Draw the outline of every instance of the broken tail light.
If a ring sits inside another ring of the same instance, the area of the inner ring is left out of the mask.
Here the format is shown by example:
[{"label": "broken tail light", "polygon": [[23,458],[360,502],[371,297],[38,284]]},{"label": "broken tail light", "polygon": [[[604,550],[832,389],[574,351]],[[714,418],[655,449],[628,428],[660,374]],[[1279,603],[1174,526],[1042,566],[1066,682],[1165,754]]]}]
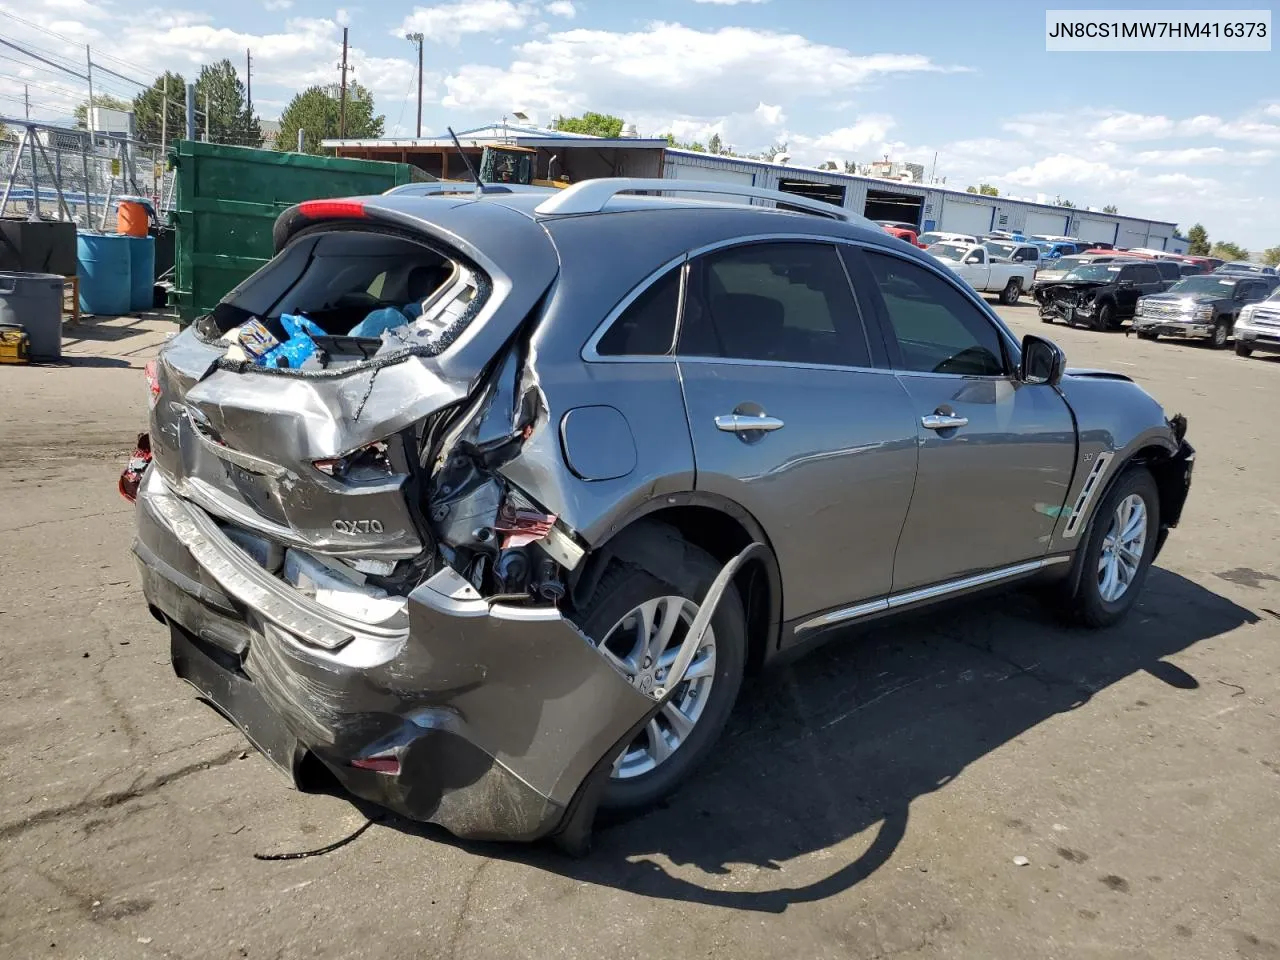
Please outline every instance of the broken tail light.
[{"label": "broken tail light", "polygon": [[156,360],[148,360],[144,367],[144,375],[146,379],[148,390],[148,401],[149,409],[154,409],[159,401],[161,390],[161,386],[159,380]]},{"label": "broken tail light", "polygon": [[335,479],[355,482],[385,479],[394,475],[395,471],[390,459],[388,442],[384,441],[375,441],[340,457],[318,459],[312,462],[314,468],[325,475]]},{"label": "broken tail light", "polygon": [[135,502],[143,474],[150,463],[152,458],[149,438],[149,434],[143,433],[138,435],[133,454],[128,464],[118,480],[118,490],[123,497],[130,502]]}]

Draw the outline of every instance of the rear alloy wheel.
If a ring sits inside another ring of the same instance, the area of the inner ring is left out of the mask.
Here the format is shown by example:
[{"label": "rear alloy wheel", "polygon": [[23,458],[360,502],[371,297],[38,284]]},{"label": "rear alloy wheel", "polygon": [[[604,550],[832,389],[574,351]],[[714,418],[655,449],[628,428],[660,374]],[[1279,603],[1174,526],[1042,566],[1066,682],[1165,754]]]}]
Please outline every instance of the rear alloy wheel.
[{"label": "rear alloy wheel", "polygon": [[1154,479],[1145,467],[1134,466],[1121,475],[1099,505],[1091,523],[1088,539],[1082,546],[1081,569],[1074,595],[1069,599],[1069,610],[1077,620],[1087,626],[1097,628],[1112,626],[1124,618],[1137,600],[1154,556],[1158,530],[1159,496]]},{"label": "rear alloy wheel", "polygon": [[1113,318],[1114,314],[1114,307],[1109,303],[1103,303],[1097,310],[1094,320],[1094,329],[1101,331],[1106,331],[1112,329]]},{"label": "rear alloy wheel", "polygon": [[1230,332],[1227,322],[1223,320],[1219,320],[1215,324],[1211,335],[1210,346],[1216,350],[1225,348],[1227,344]]},{"label": "rear alloy wheel", "polygon": [[1246,358],[1251,356],[1254,353],[1253,348],[1242,342],[1238,341],[1235,344],[1235,352],[1237,356]]},{"label": "rear alloy wheel", "polygon": [[1002,305],[1015,305],[1021,296],[1021,280],[1018,278],[1011,278],[999,295],[999,300]]},{"label": "rear alloy wheel", "polygon": [[[731,584],[722,596],[702,642],[681,682],[661,709],[617,757],[601,801],[601,809],[622,813],[639,813],[673,792],[712,751],[725,725],[741,685],[746,659],[746,625],[741,600]],[[720,567],[706,552],[684,543],[684,558],[659,574],[631,565],[616,564],[606,573],[579,621],[584,634],[598,640],[598,651],[636,688],[647,694],[669,683],[667,673],[700,607],[697,599],[705,596]]]}]

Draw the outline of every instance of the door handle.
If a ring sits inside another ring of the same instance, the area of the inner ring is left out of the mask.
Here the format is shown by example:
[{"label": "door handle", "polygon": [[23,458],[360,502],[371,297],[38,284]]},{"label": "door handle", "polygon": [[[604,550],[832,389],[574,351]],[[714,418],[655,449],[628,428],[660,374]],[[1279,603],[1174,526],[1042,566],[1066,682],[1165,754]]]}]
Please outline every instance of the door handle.
[{"label": "door handle", "polygon": [[749,431],[761,431],[768,432],[777,430],[785,426],[784,421],[774,417],[736,414],[721,415],[715,416],[715,425],[719,431],[737,433]]},{"label": "door handle", "polygon": [[924,415],[920,421],[925,428],[933,430],[942,430],[967,426],[969,422],[967,417],[941,414]]}]

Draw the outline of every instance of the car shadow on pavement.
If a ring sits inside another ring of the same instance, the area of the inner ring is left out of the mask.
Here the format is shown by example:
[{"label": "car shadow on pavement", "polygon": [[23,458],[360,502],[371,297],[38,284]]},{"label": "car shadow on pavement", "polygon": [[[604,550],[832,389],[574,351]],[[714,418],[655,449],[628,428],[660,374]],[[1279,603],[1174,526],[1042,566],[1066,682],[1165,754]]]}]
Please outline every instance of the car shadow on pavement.
[{"label": "car shadow on pavement", "polygon": [[[649,897],[766,912],[780,912],[797,903],[818,901],[849,889],[887,862],[907,832],[912,800],[946,787],[968,765],[1057,714],[1079,708],[1108,686],[1141,670],[1166,683],[1168,697],[1189,697],[1200,685],[1189,673],[1163,659],[1206,639],[1260,619],[1250,611],[1177,574],[1153,567],[1142,600],[1122,626],[1098,632],[1063,627],[1031,593],[1013,593],[940,607],[839,640],[746,688],[715,758],[662,808],[627,822],[598,825],[591,855],[576,861],[545,847],[461,843],[478,854],[525,863],[560,875]],[[782,863],[824,850],[827,863],[838,844],[846,861],[815,881],[789,886]],[[714,877],[744,864],[779,873],[777,886],[758,873],[748,883],[715,884]],[[441,840],[443,832],[391,817],[384,824]]]}]

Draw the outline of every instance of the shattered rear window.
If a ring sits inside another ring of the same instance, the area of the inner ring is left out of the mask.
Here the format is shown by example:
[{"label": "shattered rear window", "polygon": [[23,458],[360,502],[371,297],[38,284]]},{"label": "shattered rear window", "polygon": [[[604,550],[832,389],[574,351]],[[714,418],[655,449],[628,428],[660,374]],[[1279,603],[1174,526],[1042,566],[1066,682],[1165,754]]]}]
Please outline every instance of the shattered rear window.
[{"label": "shattered rear window", "polygon": [[205,337],[227,342],[226,361],[264,367],[320,370],[335,362],[357,360],[412,349],[441,353],[479,309],[490,288],[487,277],[464,261],[402,236],[371,231],[332,230],[302,236],[220,302],[203,325]]}]

